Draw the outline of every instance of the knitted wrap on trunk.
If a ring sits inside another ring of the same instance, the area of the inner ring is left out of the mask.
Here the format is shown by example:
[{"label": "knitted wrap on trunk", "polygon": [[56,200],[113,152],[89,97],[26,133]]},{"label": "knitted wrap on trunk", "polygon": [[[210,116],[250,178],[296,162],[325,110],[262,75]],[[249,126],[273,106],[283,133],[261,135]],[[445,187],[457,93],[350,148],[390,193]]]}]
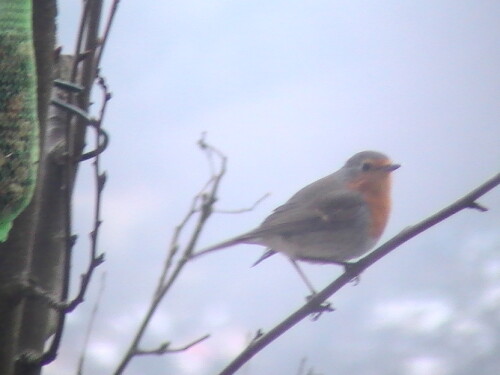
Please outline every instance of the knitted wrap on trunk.
[{"label": "knitted wrap on trunk", "polygon": [[36,73],[32,32],[32,7],[31,0],[0,0],[0,243],[6,240],[13,221],[26,207],[32,199],[36,181],[39,146],[36,92]]}]

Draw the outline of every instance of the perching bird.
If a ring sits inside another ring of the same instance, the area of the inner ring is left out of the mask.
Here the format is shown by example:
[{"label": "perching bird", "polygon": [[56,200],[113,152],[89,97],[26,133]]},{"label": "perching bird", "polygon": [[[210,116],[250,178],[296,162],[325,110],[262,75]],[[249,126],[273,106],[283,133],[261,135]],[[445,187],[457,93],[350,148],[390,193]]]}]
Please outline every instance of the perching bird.
[{"label": "perching bird", "polygon": [[[350,260],[360,257],[374,247],[384,231],[391,209],[391,172],[401,166],[393,163],[385,154],[373,151],[363,151],[352,156],[341,169],[301,189],[284,204],[276,209],[256,229],[203,250],[193,256],[238,244],[256,244],[266,246],[269,250],[257,263],[278,251],[287,255],[295,266],[297,260],[319,263],[328,263],[345,264]],[[309,287],[313,290],[309,283],[305,280]]]}]

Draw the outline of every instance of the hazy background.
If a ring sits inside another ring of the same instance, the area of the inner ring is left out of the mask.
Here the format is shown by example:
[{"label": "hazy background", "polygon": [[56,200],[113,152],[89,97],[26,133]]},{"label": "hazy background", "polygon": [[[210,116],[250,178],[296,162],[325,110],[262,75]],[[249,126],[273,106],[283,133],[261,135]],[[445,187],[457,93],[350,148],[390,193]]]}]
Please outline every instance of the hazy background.
[{"label": "hazy background", "polygon": [[[140,1],[122,0],[101,70],[114,94],[104,125],[111,135],[111,144],[102,161],[109,176],[104,198],[100,248],[108,260],[98,271],[106,273],[105,292],[88,352],[87,374],[109,374],[115,368],[136,329],[152,293],[174,225],[180,221],[195,194],[209,176],[206,160],[195,144],[204,130],[208,141],[229,156],[229,169],[221,190],[219,206],[222,210],[247,207],[268,191],[273,194],[250,214],[214,216],[203,236],[200,248],[251,229],[299,188],[338,169],[352,154],[367,149],[382,150],[404,166],[394,174],[394,209],[384,240],[460,197],[500,170],[500,1],[423,0],[419,1],[242,1],[200,0]],[[303,321],[254,358],[240,374],[296,374],[302,357],[320,374],[361,375],[383,374],[424,375],[494,374],[500,366],[500,189],[480,199],[491,210],[483,214],[469,209],[402,246],[362,275],[360,285],[346,287],[331,300],[337,310],[315,322]],[[239,246],[201,259],[189,266],[162,306],[144,343],[151,348],[168,339],[175,348],[210,332],[213,338],[182,354],[134,359],[127,375],[179,374],[215,374],[244,347],[257,329],[268,330],[303,303],[307,291],[284,257],[276,256],[254,268],[249,267],[263,250],[255,246]],[[69,316],[62,350],[57,361],[45,370],[49,375],[74,373],[86,326],[100,282],[97,275],[85,304]],[[79,234],[74,269],[75,282],[87,261],[87,243],[93,198],[90,165],[82,168],[75,200],[75,231]],[[59,37],[66,53],[72,53],[80,12],[80,2],[60,1]],[[317,288],[324,286],[342,271],[336,266],[304,266]]]}]

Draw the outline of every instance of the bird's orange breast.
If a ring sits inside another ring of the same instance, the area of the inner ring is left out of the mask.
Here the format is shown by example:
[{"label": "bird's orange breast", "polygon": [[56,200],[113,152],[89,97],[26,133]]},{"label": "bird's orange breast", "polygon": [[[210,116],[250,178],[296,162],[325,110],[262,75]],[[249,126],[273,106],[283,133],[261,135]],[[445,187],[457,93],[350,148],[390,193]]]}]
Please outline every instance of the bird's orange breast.
[{"label": "bird's orange breast", "polygon": [[387,223],[390,212],[391,206],[390,191],[391,179],[389,174],[384,174],[382,175],[374,175],[362,177],[350,183],[348,187],[355,190],[362,194],[364,200],[367,204],[370,211],[371,223],[369,233],[373,239],[378,239],[382,234]]}]

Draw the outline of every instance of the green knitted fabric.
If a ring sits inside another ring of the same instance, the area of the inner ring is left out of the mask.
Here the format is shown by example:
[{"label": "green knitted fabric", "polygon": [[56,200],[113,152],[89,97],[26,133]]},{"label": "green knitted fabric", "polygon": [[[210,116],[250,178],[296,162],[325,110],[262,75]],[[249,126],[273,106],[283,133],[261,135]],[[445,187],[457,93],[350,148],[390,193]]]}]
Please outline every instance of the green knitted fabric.
[{"label": "green knitted fabric", "polygon": [[36,181],[37,165],[39,154],[38,126],[36,94],[36,75],[32,33],[32,9],[31,0],[0,0],[0,243],[6,240],[13,221],[31,201]]}]

